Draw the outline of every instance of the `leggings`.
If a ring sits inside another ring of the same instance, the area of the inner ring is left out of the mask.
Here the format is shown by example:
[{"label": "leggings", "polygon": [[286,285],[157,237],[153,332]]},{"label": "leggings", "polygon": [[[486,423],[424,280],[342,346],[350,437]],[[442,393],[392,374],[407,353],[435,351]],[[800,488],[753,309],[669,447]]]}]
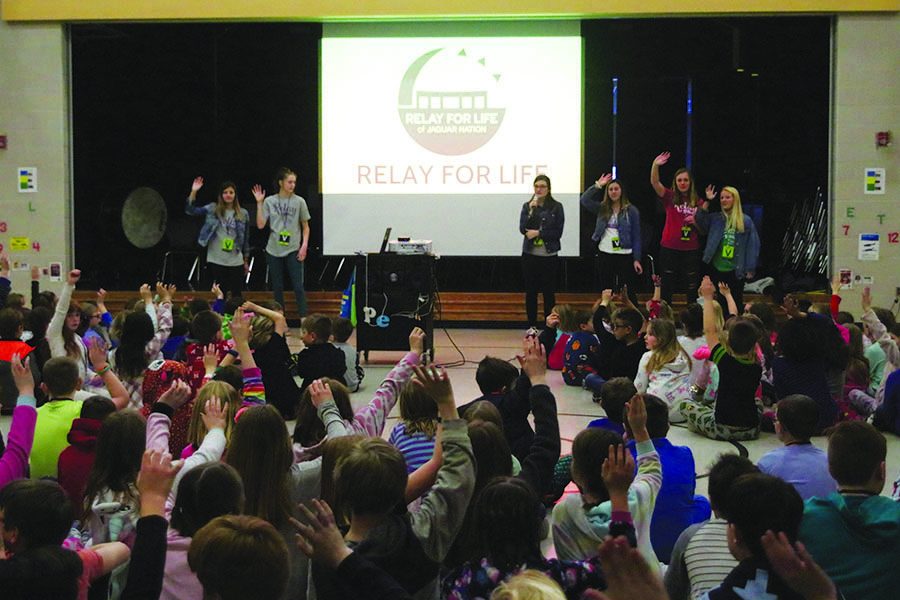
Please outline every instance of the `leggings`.
[{"label": "leggings", "polygon": [[687,304],[695,302],[698,296],[700,256],[699,250],[680,251],[662,247],[660,251],[662,286],[661,292],[663,300],[671,305],[673,293],[677,291],[684,291],[687,297]]},{"label": "leggings", "polygon": [[559,260],[557,256],[538,256],[530,254],[522,254],[523,277],[525,286],[525,298],[526,312],[529,324],[541,326],[544,324],[537,320],[537,297],[539,292],[543,294],[544,310],[544,317],[548,316],[555,303],[555,292],[557,281],[558,264]]},{"label": "leggings", "polygon": [[633,254],[613,254],[599,251],[598,263],[599,267],[599,280],[600,290],[611,289],[616,292],[620,291],[623,285],[627,285],[629,298],[636,306],[637,302],[636,290],[638,278],[633,266],[634,260]]},{"label": "leggings", "polygon": [[718,293],[718,282],[724,282],[729,286],[732,296],[735,301],[737,308],[739,314],[743,311],[743,298],[744,280],[737,277],[735,271],[721,272],[713,266],[709,265],[707,269],[707,273],[716,287],[716,298],[723,308],[723,312],[727,320],[728,312],[727,304],[724,296]]},{"label": "leggings", "polygon": [[208,281],[207,288],[214,282],[218,283],[221,289],[224,294],[234,296],[241,296],[243,288],[244,268],[241,266],[229,267],[213,263],[207,263],[206,273]]}]

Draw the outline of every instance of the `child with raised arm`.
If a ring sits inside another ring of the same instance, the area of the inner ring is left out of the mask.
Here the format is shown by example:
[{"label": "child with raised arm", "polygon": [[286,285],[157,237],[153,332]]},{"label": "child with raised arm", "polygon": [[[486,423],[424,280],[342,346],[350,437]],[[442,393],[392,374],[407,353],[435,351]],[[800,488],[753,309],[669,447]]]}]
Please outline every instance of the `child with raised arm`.
[{"label": "child with raised arm", "polygon": [[12,373],[18,391],[18,395],[6,447],[0,459],[0,489],[13,480],[24,477],[27,471],[29,457],[34,439],[35,427],[37,418],[36,403],[34,392],[35,383],[29,365],[29,358],[24,358],[24,365],[18,354],[13,354],[10,361]]},{"label": "child with raised arm", "polygon": [[[646,349],[642,332],[644,319],[640,312],[632,306],[617,309],[612,315],[612,332],[606,330],[601,318],[608,313],[608,307],[612,299],[612,290],[604,290],[593,317],[594,331],[600,340],[601,371],[599,380],[592,375],[587,377],[587,383],[593,391],[606,381],[614,377],[626,377],[633,380],[638,370],[638,366]],[[627,290],[623,290],[623,299],[627,298]]]},{"label": "child with raised arm", "polygon": [[[598,428],[588,428],[578,434],[573,443],[572,477],[581,493],[568,495],[553,510],[553,540],[557,555],[562,560],[583,560],[597,555],[597,547],[609,533],[611,523],[616,520],[610,494],[602,474],[606,455],[622,443],[622,438],[613,432]],[[659,564],[651,545],[650,522],[662,481],[661,462],[646,427],[647,415],[643,397],[637,393],[627,405],[628,418],[637,447],[638,475],[628,487],[626,511],[631,513],[637,537],[637,546],[655,572],[659,573]]]},{"label": "child with raised arm", "polygon": [[267,393],[267,401],[278,409],[284,418],[288,420],[296,418],[301,391],[290,373],[291,353],[287,345],[286,336],[288,325],[283,313],[248,301],[243,304],[242,310],[253,313],[249,343],[254,352],[254,359],[261,372],[263,384]]},{"label": "child with raised arm", "polygon": [[[436,401],[442,421],[442,438],[443,462],[434,487],[424,497],[418,511],[410,514],[396,508],[404,505],[407,476],[405,461],[399,451],[380,438],[366,439],[357,443],[339,463],[335,476],[335,490],[341,501],[340,510],[349,517],[350,527],[344,538],[349,546],[381,567],[416,598],[431,598],[437,595],[439,568],[462,523],[475,484],[475,464],[465,422],[459,418],[450,382],[445,370],[416,368],[416,379]],[[333,573],[319,568],[314,563],[312,573],[317,599],[349,597]]]},{"label": "child with raised arm", "polygon": [[757,361],[756,346],[759,333],[754,325],[744,320],[735,320],[730,323],[727,346],[720,342],[713,307],[715,288],[709,277],[704,277],[699,290],[704,300],[704,331],[711,350],[710,361],[716,364],[719,374],[719,383],[715,405],[711,406],[686,399],[681,402],[680,409],[687,421],[689,429],[712,439],[731,440],[741,440],[758,439],[761,410],[756,406],[755,395],[763,371]]}]

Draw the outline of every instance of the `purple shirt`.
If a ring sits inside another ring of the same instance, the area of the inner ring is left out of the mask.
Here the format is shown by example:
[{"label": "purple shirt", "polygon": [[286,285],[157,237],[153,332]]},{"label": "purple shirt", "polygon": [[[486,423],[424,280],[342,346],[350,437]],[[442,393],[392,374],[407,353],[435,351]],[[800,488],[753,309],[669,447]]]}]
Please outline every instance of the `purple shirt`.
[{"label": "purple shirt", "polygon": [[758,468],[764,473],[778,477],[794,486],[804,501],[814,496],[825,497],[837,490],[837,484],[829,473],[827,456],[826,452],[808,443],[790,445],[770,451],[760,458],[757,464]]}]

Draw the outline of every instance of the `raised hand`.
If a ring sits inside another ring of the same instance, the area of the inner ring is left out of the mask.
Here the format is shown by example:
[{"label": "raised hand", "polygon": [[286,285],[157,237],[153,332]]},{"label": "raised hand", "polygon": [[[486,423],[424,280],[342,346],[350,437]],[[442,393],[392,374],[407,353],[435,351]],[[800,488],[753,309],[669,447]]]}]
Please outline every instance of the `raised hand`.
[{"label": "raised hand", "polygon": [[219,363],[216,344],[212,343],[204,346],[203,362],[206,375],[212,375],[215,371]]},{"label": "raised hand", "polygon": [[79,280],[81,275],[81,271],[77,269],[72,269],[74,270],[70,270],[67,276],[67,283],[73,286],[77,284]]},{"label": "raised hand", "polygon": [[164,514],[166,500],[170,491],[175,477],[182,465],[181,461],[172,462],[170,453],[147,449],[142,458],[141,469],[138,475],[136,485],[140,494],[141,516],[158,515]]},{"label": "raised hand", "polygon": [[10,269],[10,264],[8,254],[5,252],[0,252],[0,276],[8,277]]},{"label": "raised hand", "polygon": [[712,300],[715,294],[715,287],[711,280],[709,276],[704,276],[704,277],[698,289],[698,294],[706,300]]},{"label": "raised hand", "polygon": [[325,501],[314,499],[306,506],[300,503],[299,508],[307,523],[305,524],[294,518],[289,518],[296,531],[296,545],[307,557],[333,570],[353,551],[347,546],[340,531],[336,525],[333,512]]},{"label": "raised hand", "polygon": [[524,338],[523,343],[523,355],[517,355],[517,359],[522,370],[528,377],[532,385],[544,384],[547,369],[546,356],[542,345],[537,338],[529,336]]},{"label": "raised hand", "polygon": [[605,485],[610,495],[626,496],[629,488],[635,477],[635,462],[630,452],[620,443],[619,445],[610,445],[608,451],[608,458],[604,460],[601,473]]},{"label": "raised hand", "polygon": [[868,312],[871,308],[872,304],[871,291],[870,287],[867,286],[863,288],[861,296],[861,302],[863,313]]},{"label": "raised hand", "polygon": [[561,320],[559,314],[555,312],[551,312],[545,319],[545,323],[547,327],[552,328],[558,328]]},{"label": "raised hand", "polygon": [[235,310],[233,317],[229,325],[232,337],[236,346],[242,344],[249,344],[249,339],[251,332],[251,326],[248,319],[245,316],[243,308],[239,308]]},{"label": "raised hand", "polygon": [[27,396],[34,396],[34,379],[30,367],[30,357],[26,357],[23,362],[18,353],[14,353],[11,358],[10,366],[16,387],[20,395]]},{"label": "raised hand", "polygon": [[223,404],[217,396],[213,395],[207,401],[201,413],[201,419],[208,432],[216,428],[225,429],[226,419],[226,413]]},{"label": "raised hand", "polygon": [[220,287],[217,282],[213,282],[212,286],[211,287],[211,291],[215,296],[218,299],[223,299],[224,295]]},{"label": "raised hand", "polygon": [[330,400],[333,401],[333,394],[329,384],[323,379],[316,379],[309,385],[310,396],[312,404],[317,408],[322,404]]},{"label": "raised hand", "polygon": [[663,152],[656,156],[653,161],[653,164],[660,166],[667,163],[671,156],[671,152]]},{"label": "raised hand", "polygon": [[102,340],[96,337],[91,340],[88,349],[89,358],[92,368],[96,374],[108,368],[107,351],[108,349],[106,343]]},{"label": "raised hand", "polygon": [[416,353],[421,356],[424,354],[425,340],[426,335],[423,329],[416,327],[414,327],[409,336],[409,343],[410,351]]},{"label": "raised hand", "polygon": [[415,377],[414,381],[416,385],[421,386],[427,395],[433,398],[438,405],[439,409],[443,406],[451,406],[455,412],[455,405],[452,387],[445,368],[432,365],[427,367],[419,366],[414,367]]},{"label": "raised hand", "polygon": [[647,413],[644,400],[642,394],[635,394],[628,403],[626,401],[626,415],[635,441],[639,443],[650,439],[646,426],[647,420]]},{"label": "raised hand", "polygon": [[612,289],[604,289],[601,293],[601,305],[608,306],[613,297],[613,293]]},{"label": "raised hand", "polygon": [[595,186],[599,189],[607,185],[612,179],[612,174],[606,173],[600,176],[595,182]]},{"label": "raised hand", "polygon": [[201,189],[204,185],[204,181],[203,177],[199,176],[193,180],[191,187],[191,192],[195,193]]},{"label": "raised hand", "polygon": [[40,267],[35,266],[31,266],[31,280],[34,281],[39,281],[41,277],[41,272]]},{"label": "raised hand", "polygon": [[599,553],[606,577],[607,589],[603,592],[588,590],[582,597],[588,600],[668,600],[668,595],[660,578],[651,571],[649,565],[637,549],[631,548],[625,537],[614,538],[608,537],[599,548]]},{"label": "raised hand", "polygon": [[718,284],[718,289],[720,294],[724,297],[730,296],[731,294],[730,288],[726,282],[720,281]]},{"label": "raised hand", "polygon": [[251,191],[257,203],[262,203],[265,198],[265,190],[258,184],[253,186]]},{"label": "raised hand", "polygon": [[710,184],[706,187],[705,191],[706,199],[712,201],[715,197],[717,192],[714,186]]},{"label": "raised hand", "polygon": [[772,531],[768,531],[761,537],[761,544],[770,563],[776,572],[790,588],[807,599],[814,600],[829,600],[837,598],[836,588],[828,576],[809,554],[803,544],[798,541],[793,547],[784,532],[780,532],[776,535]]},{"label": "raised hand", "polygon": [[160,396],[158,402],[165,404],[176,410],[185,404],[191,398],[192,390],[189,384],[181,380],[176,380],[169,388],[169,389]]},{"label": "raised hand", "polygon": [[141,297],[145,304],[152,304],[152,292],[149,284],[145,283],[140,286],[139,292]]}]

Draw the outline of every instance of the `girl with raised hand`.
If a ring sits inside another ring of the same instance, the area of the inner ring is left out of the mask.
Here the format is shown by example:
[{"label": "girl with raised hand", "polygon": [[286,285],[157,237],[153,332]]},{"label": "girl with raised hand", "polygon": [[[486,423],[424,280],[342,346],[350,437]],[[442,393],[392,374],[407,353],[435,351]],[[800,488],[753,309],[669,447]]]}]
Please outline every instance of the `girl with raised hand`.
[{"label": "girl with raised hand", "polygon": [[307,315],[307,307],[304,289],[304,263],[307,253],[310,231],[310,214],[305,200],[294,193],[297,177],[295,173],[288,168],[282,167],[276,172],[275,187],[279,190],[276,194],[266,197],[263,188],[257,184],[251,189],[257,204],[256,226],[262,230],[269,221],[270,232],[266,248],[266,258],[275,299],[280,305],[284,306],[284,269],[287,268],[293,287],[297,304],[297,312],[302,317]]},{"label": "girl with raised hand", "polygon": [[[710,214],[703,210],[696,213],[696,226],[708,234],[702,261],[708,265],[707,269],[714,284],[725,283],[730,290],[737,307],[743,307],[743,296],[744,280],[752,278],[756,269],[760,248],[760,241],[752,219],[743,213],[740,195],[737,189],[728,185],[719,192],[721,208],[721,212]],[[715,189],[710,185],[706,191],[707,199],[712,200],[715,196]],[[719,302],[726,301],[723,296]]]},{"label": "girl with raised hand", "polygon": [[198,244],[207,248],[207,271],[210,281],[218,283],[225,292],[235,296],[241,295],[242,279],[249,269],[249,234],[248,230],[249,216],[248,211],[240,206],[235,184],[230,181],[224,181],[220,186],[216,201],[200,207],[194,204],[198,191],[204,186],[204,178],[196,177],[192,183],[185,210],[186,214],[194,216],[206,216],[198,238]]},{"label": "girl with raised hand", "polygon": [[52,357],[66,357],[74,359],[79,368],[79,376],[83,381],[87,381],[88,354],[87,349],[81,337],[76,333],[81,321],[81,309],[77,302],[71,299],[73,291],[81,275],[81,270],[73,269],[68,273],[57,302],[54,314],[47,329],[46,335],[50,348]]},{"label": "girl with raised hand", "polygon": [[[246,498],[244,512],[266,520],[276,527],[292,548],[295,531],[289,519],[294,516],[294,508],[300,502],[305,502],[320,496],[322,457],[294,464],[291,445],[284,420],[272,405],[247,408],[238,418],[231,435],[225,462],[237,469],[244,483]],[[329,385],[317,379],[308,388],[312,401],[330,439],[350,433],[339,413]],[[308,567],[307,560],[299,550],[293,553],[288,598],[305,598]]]},{"label": "girl with raised hand", "polygon": [[560,240],[563,233],[564,223],[563,205],[552,197],[550,178],[542,174],[534,179],[534,189],[531,199],[523,205],[520,214],[519,229],[523,237],[522,264],[526,293],[525,303],[527,317],[530,325],[537,326],[539,322],[537,316],[537,300],[538,292],[542,292],[544,304],[544,317],[550,314],[551,309],[555,304],[555,291],[557,282],[558,254],[561,248]]},{"label": "girl with raised hand", "polygon": [[633,303],[637,302],[636,293],[637,285],[636,276],[644,273],[641,262],[642,248],[640,214],[637,208],[629,202],[621,180],[613,179],[611,174],[604,174],[583,193],[580,200],[581,206],[597,216],[595,227],[591,239],[598,244],[600,260],[600,289],[620,290],[625,285],[630,292],[630,297]]},{"label": "girl with raised hand", "polygon": [[686,292],[688,304],[697,300],[696,291],[699,285],[700,247],[698,226],[695,222],[695,217],[698,211],[706,210],[707,203],[701,201],[696,192],[693,177],[688,169],[682,168],[676,170],[671,189],[660,182],[659,168],[668,162],[671,156],[669,152],[663,152],[652,161],[650,181],[666,212],[666,218],[661,240],[660,258],[662,278],[662,298],[671,305],[673,293],[677,290]]},{"label": "girl with raised hand", "polygon": [[[166,286],[158,282],[156,287],[160,300],[158,305],[154,305],[150,285],[143,284],[140,291],[145,303],[145,311],[128,313],[124,319],[118,346],[109,356],[111,365],[118,375],[129,394],[131,407],[137,409],[141,407],[143,402],[142,387],[145,372],[151,363],[161,357],[161,349],[168,338],[173,325],[172,308],[172,295],[176,290],[174,286]],[[156,317],[155,322],[151,314]]]}]

